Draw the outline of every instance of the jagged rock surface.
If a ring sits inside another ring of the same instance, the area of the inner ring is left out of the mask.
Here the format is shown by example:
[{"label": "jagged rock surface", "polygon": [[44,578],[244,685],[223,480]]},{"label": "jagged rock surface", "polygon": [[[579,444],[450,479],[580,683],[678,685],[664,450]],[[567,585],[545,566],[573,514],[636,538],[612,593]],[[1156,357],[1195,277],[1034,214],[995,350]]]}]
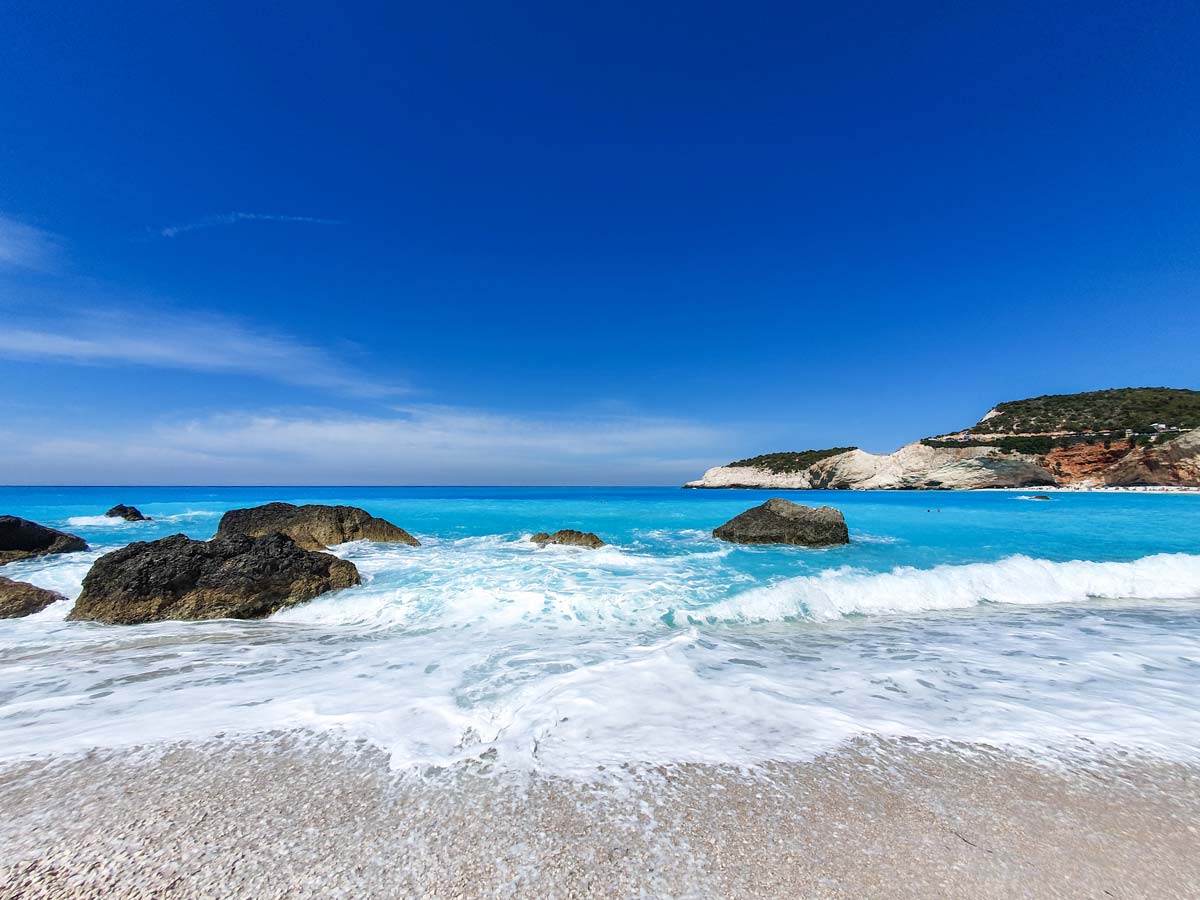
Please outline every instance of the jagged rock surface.
[{"label": "jagged rock surface", "polygon": [[563,529],[551,534],[540,532],[531,536],[530,541],[542,546],[549,544],[587,547],[593,549],[605,546],[605,542],[592,532],[583,532],[571,529]]},{"label": "jagged rock surface", "polygon": [[133,624],[152,621],[227,618],[256,619],[331,591],[360,584],[359,573],[353,564],[329,554],[305,550],[280,533],[257,538],[236,534],[219,536],[210,541],[197,541],[180,534],[149,542],[136,542],[99,558],[85,577],[82,591],[68,618],[118,624]]},{"label": "jagged rock surface", "polygon": [[87,550],[89,546],[83,539],[75,535],[53,529],[25,519],[10,515],[0,516],[0,565],[18,560],[49,554]]},{"label": "jagged rock surface", "polygon": [[122,504],[117,504],[105,513],[105,517],[114,517],[121,518],[127,521],[149,521],[152,517],[145,516],[140,510],[135,507]]},{"label": "jagged rock surface", "polygon": [[745,544],[787,544],[807,546],[828,546],[848,543],[849,537],[844,517],[840,511],[826,506],[815,508],[801,505],[779,498],[774,498],[740,514],[714,530],[713,535],[716,539]]},{"label": "jagged rock surface", "polygon": [[278,533],[287,535],[301,547],[310,550],[323,550],[329,546],[355,540],[404,543],[413,546],[419,546],[419,541],[403,529],[383,519],[375,517],[360,508],[346,506],[310,505],[298,506],[278,501],[261,506],[231,510],[224,514],[218,526],[218,535],[243,534],[254,537]]},{"label": "jagged rock surface", "polygon": [[1193,429],[1172,440],[1136,448],[1102,473],[1103,483],[1116,486],[1139,485],[1200,485],[1200,429]]},{"label": "jagged rock surface", "polygon": [[63,595],[25,582],[16,581],[0,576],[0,619],[21,617],[34,614],[41,611],[55,602],[66,599]]}]

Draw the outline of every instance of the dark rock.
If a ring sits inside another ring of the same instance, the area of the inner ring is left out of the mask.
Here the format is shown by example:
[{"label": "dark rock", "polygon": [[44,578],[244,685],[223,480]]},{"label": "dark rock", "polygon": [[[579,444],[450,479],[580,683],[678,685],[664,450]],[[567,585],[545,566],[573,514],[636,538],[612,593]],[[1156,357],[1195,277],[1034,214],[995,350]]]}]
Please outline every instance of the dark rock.
[{"label": "dark rock", "polygon": [[0,565],[17,560],[49,554],[87,550],[89,545],[80,537],[53,529],[22,518],[7,515],[0,517]]},{"label": "dark rock", "polygon": [[118,517],[128,521],[150,521],[151,517],[145,516],[140,510],[135,507],[122,504],[118,504],[105,513],[105,517]]},{"label": "dark rock", "polygon": [[593,533],[569,529],[563,529],[551,534],[540,532],[531,536],[530,541],[541,546],[552,544],[584,547],[594,549],[605,546],[605,542]]},{"label": "dark rock", "polygon": [[324,593],[360,584],[359,573],[353,564],[329,554],[302,549],[281,533],[258,538],[235,534],[219,536],[210,541],[196,541],[179,534],[151,542],[136,542],[99,558],[83,580],[83,589],[68,619],[130,624],[153,621],[228,618],[248,619],[261,618]]},{"label": "dark rock", "polygon": [[0,576],[0,619],[22,617],[39,612],[55,602],[66,599],[63,595],[25,582],[16,581]]},{"label": "dark rock", "polygon": [[824,546],[849,543],[848,531],[842,512],[829,507],[812,508],[778,498],[774,498],[733,518],[713,531],[713,537],[726,541],[748,544],[788,544],[810,546]]},{"label": "dark rock", "polygon": [[218,526],[217,535],[242,534],[255,537],[278,533],[287,535],[300,547],[311,550],[321,550],[331,545],[357,540],[404,543],[413,546],[420,546],[419,541],[403,529],[383,519],[372,516],[362,509],[348,506],[308,505],[300,506],[279,502],[274,502],[262,506],[231,510],[224,514]]},{"label": "dark rock", "polygon": [[1036,495],[1031,498],[1033,500],[1043,501],[1047,501],[1053,499],[1048,495],[1041,494],[1043,495]]}]

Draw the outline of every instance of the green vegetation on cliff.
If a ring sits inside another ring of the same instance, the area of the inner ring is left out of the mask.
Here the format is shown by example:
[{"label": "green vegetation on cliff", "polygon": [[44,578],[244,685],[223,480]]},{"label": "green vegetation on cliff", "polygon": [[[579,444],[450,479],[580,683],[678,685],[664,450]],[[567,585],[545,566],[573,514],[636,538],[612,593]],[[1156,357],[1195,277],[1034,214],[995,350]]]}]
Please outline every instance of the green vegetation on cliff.
[{"label": "green vegetation on cliff", "polygon": [[801,472],[820,460],[856,449],[856,447],[840,447],[818,450],[809,450],[793,452],[782,452],[765,454],[727,464],[733,467],[753,467],[763,469],[778,474]]},{"label": "green vegetation on cliff", "polygon": [[[1124,440],[1123,436],[1114,437],[1101,433],[1079,433],[1064,435],[1042,435],[986,437],[966,441],[956,440],[922,439],[921,443],[930,447],[947,449],[994,448],[1006,453],[1019,453],[1035,455],[1045,455],[1058,448],[1064,448],[1084,444],[1096,444],[1108,449],[1113,440]],[[1145,446],[1152,443],[1163,443],[1178,436],[1180,432],[1167,432],[1160,434],[1136,434],[1130,440],[1130,446]]]},{"label": "green vegetation on cliff", "polygon": [[1159,387],[1114,389],[1063,395],[1049,395],[997,404],[996,414],[970,429],[973,434],[1034,434],[1059,431],[1082,432],[1115,431],[1129,428],[1137,432],[1147,432],[1155,422],[1184,429],[1200,427],[1200,391]]},{"label": "green vegetation on cliff", "polygon": [[929,447],[945,449],[965,449],[983,447],[994,448],[1006,453],[1022,453],[1040,455],[1048,453],[1054,448],[1081,442],[1081,439],[1073,437],[1057,438],[1046,436],[1010,436],[991,439],[966,441],[952,440],[922,439],[921,443]]}]

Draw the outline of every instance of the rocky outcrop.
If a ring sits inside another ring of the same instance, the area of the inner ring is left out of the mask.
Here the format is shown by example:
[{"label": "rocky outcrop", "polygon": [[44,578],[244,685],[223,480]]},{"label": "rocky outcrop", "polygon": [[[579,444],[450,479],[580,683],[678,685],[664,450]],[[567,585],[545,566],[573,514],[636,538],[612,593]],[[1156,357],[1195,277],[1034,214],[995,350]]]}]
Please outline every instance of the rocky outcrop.
[{"label": "rocky outcrop", "polygon": [[787,544],[807,546],[827,546],[849,543],[848,529],[842,513],[830,507],[815,508],[801,505],[779,498],[775,498],[742,513],[714,530],[713,537],[721,540],[746,544]]},{"label": "rocky outcrop", "polygon": [[41,611],[57,601],[66,599],[63,595],[25,582],[16,581],[0,576],[0,619],[21,617],[31,615]]},{"label": "rocky outcrop", "polygon": [[925,439],[888,454],[874,454],[848,447],[761,454],[707,470],[701,479],[685,484],[691,488],[915,490],[945,489],[1025,488],[1043,485],[1084,488],[1111,486],[1150,486],[1200,488],[1200,390],[1161,387],[1126,387],[1069,394],[1047,395],[1000,403],[973,426]]},{"label": "rocky outcrop", "polygon": [[238,534],[220,535],[209,541],[196,541],[179,534],[151,542],[136,542],[99,558],[85,577],[81,593],[68,619],[127,624],[167,620],[191,620],[225,618],[256,619],[331,591],[360,584],[359,573],[353,564],[329,554],[304,550],[282,533],[257,538]]},{"label": "rocky outcrop", "polygon": [[529,537],[531,542],[544,546],[550,544],[584,547],[594,549],[605,546],[605,542],[592,532],[583,532],[571,529],[563,529],[551,534],[542,531]]},{"label": "rocky outcrop", "polygon": [[56,530],[22,518],[7,515],[0,517],[0,565],[22,559],[51,554],[87,550],[88,546],[83,539],[75,535]]},{"label": "rocky outcrop", "polygon": [[300,547],[311,550],[322,550],[332,545],[358,540],[402,543],[418,547],[420,542],[403,529],[383,519],[375,517],[360,508],[344,506],[310,505],[298,506],[280,502],[273,502],[262,506],[231,510],[224,514],[218,526],[218,535],[242,534],[255,537],[278,533],[287,535]]},{"label": "rocky outcrop", "polygon": [[150,521],[151,517],[146,516],[139,510],[135,507],[122,504],[118,504],[105,513],[105,517],[114,517],[123,519],[127,521]]},{"label": "rocky outcrop", "polygon": [[1184,486],[1200,486],[1200,428],[1183,433],[1177,438],[1136,448],[1127,455],[1106,469],[1101,475],[1104,484],[1120,486],[1139,485]]},{"label": "rocky outcrop", "polygon": [[1024,487],[1055,484],[1055,477],[1040,465],[1037,456],[1006,452],[984,447],[936,448],[916,441],[891,454],[874,454],[857,449],[826,458],[799,472],[777,473],[763,469],[725,466],[709,469],[701,480],[688,483],[687,487],[708,488],[810,489],[847,489],[870,490],[908,489],[973,489],[997,487]]},{"label": "rocky outcrop", "polygon": [[1082,443],[1066,447],[1056,447],[1042,457],[1042,465],[1053,474],[1059,483],[1070,485],[1104,485],[1105,472],[1127,455],[1132,447],[1127,439],[1109,440],[1107,448],[1103,442]]}]

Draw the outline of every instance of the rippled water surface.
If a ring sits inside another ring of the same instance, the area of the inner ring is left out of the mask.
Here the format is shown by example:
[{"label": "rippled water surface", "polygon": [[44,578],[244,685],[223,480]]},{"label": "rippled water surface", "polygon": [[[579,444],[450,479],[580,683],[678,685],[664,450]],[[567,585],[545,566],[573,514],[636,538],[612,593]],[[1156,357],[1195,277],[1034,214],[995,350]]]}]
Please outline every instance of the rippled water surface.
[{"label": "rippled water surface", "polygon": [[[276,500],[354,504],[396,522],[419,537],[423,547],[354,543],[334,549],[359,567],[365,583],[256,622],[165,623],[126,627],[64,622],[68,603],[23,620],[0,621],[0,758],[298,727],[364,738],[388,750],[397,766],[494,754],[505,765],[584,775],[626,761],[743,763],[807,757],[863,733],[966,740],[1037,752],[1076,753],[1115,748],[1191,760],[1200,750],[1200,496],[1062,493],[1040,502],[1018,493],[794,493],[789,499],[843,509],[852,533],[850,546],[830,549],[739,547],[713,541],[710,530],[770,494],[649,489],[392,489],[2,488],[0,510],[80,533],[94,550],[6,565],[2,573],[75,596],[91,561],[119,545],[178,532],[207,539],[225,509]],[[530,532],[564,527],[595,531],[611,544],[597,551],[529,545]],[[99,515],[115,502],[133,503],[155,519],[149,523],[112,523]]]}]

